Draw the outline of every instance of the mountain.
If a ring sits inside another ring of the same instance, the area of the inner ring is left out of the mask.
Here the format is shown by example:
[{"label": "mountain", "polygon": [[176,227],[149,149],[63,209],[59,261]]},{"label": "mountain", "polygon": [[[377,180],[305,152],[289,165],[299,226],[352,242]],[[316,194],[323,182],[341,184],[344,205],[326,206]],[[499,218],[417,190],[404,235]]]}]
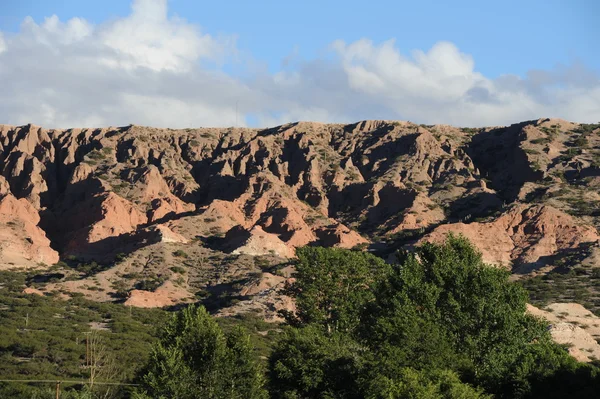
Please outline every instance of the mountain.
[{"label": "mountain", "polygon": [[262,312],[266,318],[276,319],[274,310],[294,306],[276,291],[290,282],[292,271],[286,263],[298,246],[317,245],[370,250],[388,258],[398,249],[429,240],[437,242],[452,232],[465,235],[482,251],[485,261],[512,270],[515,279],[547,273],[571,263],[599,266],[600,126],[541,118],[504,127],[469,128],[390,121],[364,121],[350,125],[300,122],[268,129],[214,128],[175,130],[136,126],[94,129],[46,129],[32,125],[20,126],[0,125],[0,268],[36,270],[29,282],[41,292],[81,293],[95,301],[123,301],[133,306],[166,306],[202,299],[225,314],[246,311]]}]

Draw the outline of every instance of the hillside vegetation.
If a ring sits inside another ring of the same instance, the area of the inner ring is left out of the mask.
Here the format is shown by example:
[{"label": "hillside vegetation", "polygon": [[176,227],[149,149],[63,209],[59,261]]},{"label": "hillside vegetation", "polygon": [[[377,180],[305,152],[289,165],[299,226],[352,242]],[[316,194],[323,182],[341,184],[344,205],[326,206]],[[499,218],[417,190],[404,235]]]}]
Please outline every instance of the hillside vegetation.
[{"label": "hillside vegetation", "polygon": [[[526,312],[527,294],[520,285],[509,281],[509,272],[483,263],[481,255],[465,238],[451,236],[441,244],[426,243],[413,251],[398,253],[398,261],[390,264],[369,253],[307,246],[298,251],[296,281],[286,289],[296,302],[296,312],[282,311],[286,324],[273,330],[252,319],[215,319],[202,307],[191,306],[168,317],[162,310],[136,310],[130,314],[123,306],[37,297],[6,296],[1,339],[3,376],[17,378],[34,376],[38,379],[80,379],[65,390],[66,397],[157,398],[466,398],[539,398],[592,397],[600,386],[600,370],[593,364],[579,363],[568,354],[567,348],[553,342],[546,321]],[[100,330],[97,351],[97,370],[87,366],[85,344],[77,339],[93,325]],[[33,385],[2,383],[0,393],[14,397],[43,397],[51,391]],[[4,273],[4,294],[19,283],[17,274]],[[136,383],[134,387],[102,387],[101,381]],[[33,305],[32,315],[22,314]]]},{"label": "hillside vegetation", "polygon": [[[300,122],[267,129],[227,128],[173,130],[138,126],[56,130],[33,126],[0,126],[0,333],[1,379],[77,380],[63,385],[64,395],[180,397],[187,395],[222,397],[342,398],[349,397],[559,397],[570,389],[584,397],[596,386],[596,359],[600,358],[600,234],[600,124],[582,124],[554,119],[540,119],[502,127],[463,128],[392,121],[364,121],[349,125]],[[1,392],[8,397],[47,397],[53,386],[0,382]],[[239,387],[226,386],[190,360],[198,350],[222,367],[221,376],[241,381]],[[90,368],[86,347],[91,341],[101,349],[108,366]],[[216,343],[209,348],[185,346],[186,340],[201,336]],[[90,375],[100,382],[104,379],[136,386],[106,386],[90,384]],[[161,371],[172,367],[187,376],[183,382]],[[232,363],[232,357],[245,359],[243,364]]]}]

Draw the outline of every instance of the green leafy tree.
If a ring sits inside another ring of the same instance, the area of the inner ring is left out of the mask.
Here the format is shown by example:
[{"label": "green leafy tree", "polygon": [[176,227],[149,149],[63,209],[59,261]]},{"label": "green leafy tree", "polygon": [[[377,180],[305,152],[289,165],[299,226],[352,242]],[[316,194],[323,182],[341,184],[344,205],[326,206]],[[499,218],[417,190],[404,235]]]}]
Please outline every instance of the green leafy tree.
[{"label": "green leafy tree", "polygon": [[287,313],[286,317],[290,324],[298,326],[313,323],[325,327],[328,332],[339,331],[350,331],[360,324],[366,305],[374,299],[373,285],[390,271],[390,267],[382,259],[368,253],[347,250],[316,247],[304,247],[296,250],[298,261],[296,265],[296,282],[287,293],[296,299],[297,310],[295,314]]},{"label": "green leafy tree", "polygon": [[276,398],[355,398],[479,398],[491,394],[501,398],[538,397],[553,376],[583,381],[586,386],[592,385],[596,374],[575,364],[564,349],[552,342],[546,323],[526,313],[527,294],[520,286],[509,281],[509,271],[483,264],[481,255],[465,238],[450,235],[442,244],[428,243],[400,255],[398,264],[390,267],[371,255],[358,252],[318,248],[304,248],[298,251],[297,281],[290,290],[296,298],[298,309],[296,317],[288,317],[292,325],[300,328],[287,334],[275,348],[270,358],[270,383]]},{"label": "green leafy tree", "polygon": [[[242,398],[255,399],[267,397],[264,386],[264,373],[255,358],[248,335],[238,328],[226,335],[204,308],[191,306],[174,315],[165,327],[159,342],[153,347],[148,365],[140,379],[146,393],[150,398],[177,398],[181,399],[194,398]],[[138,393],[138,397],[145,397]]]},{"label": "green leafy tree", "polygon": [[[481,255],[465,238],[450,235],[445,242],[438,244],[426,243],[411,253],[401,253],[400,261],[389,278],[377,287],[376,302],[369,308],[369,319],[362,332],[363,336],[382,357],[393,361],[379,363],[383,374],[395,374],[400,366],[431,367],[435,365],[456,370],[467,380],[482,386],[491,392],[515,397],[516,391],[525,392],[529,387],[524,383],[534,370],[536,363],[554,364],[554,369],[569,358],[564,351],[556,351],[557,346],[551,342],[546,323],[526,313],[527,294],[519,285],[509,282],[509,271],[483,264]],[[543,362],[547,357],[553,358],[553,362]]]},{"label": "green leafy tree", "polygon": [[270,391],[273,398],[362,398],[358,383],[358,377],[365,364],[366,349],[353,340],[346,334],[334,332],[328,334],[319,326],[314,325],[298,329],[289,329],[283,338],[275,346],[269,360]]},{"label": "green leafy tree", "polygon": [[440,370],[436,369],[421,371],[411,368],[402,368],[392,379],[381,375],[376,376],[371,380],[368,381],[368,385],[364,397],[368,399],[478,399],[491,398],[491,396],[484,393],[482,389],[473,387],[462,382],[456,373],[449,370]]},{"label": "green leafy tree", "polygon": [[297,399],[301,398],[310,399],[314,398],[357,399],[361,398],[378,399],[398,399],[403,398],[426,399],[465,399],[488,398],[482,390],[462,382],[456,373],[449,370],[431,369],[419,370],[408,367],[399,367],[393,375],[385,375],[377,365],[386,360],[376,355],[369,348],[354,340],[347,334],[334,332],[329,334],[314,325],[299,329],[291,329],[276,346],[270,359],[270,391],[273,398]]}]

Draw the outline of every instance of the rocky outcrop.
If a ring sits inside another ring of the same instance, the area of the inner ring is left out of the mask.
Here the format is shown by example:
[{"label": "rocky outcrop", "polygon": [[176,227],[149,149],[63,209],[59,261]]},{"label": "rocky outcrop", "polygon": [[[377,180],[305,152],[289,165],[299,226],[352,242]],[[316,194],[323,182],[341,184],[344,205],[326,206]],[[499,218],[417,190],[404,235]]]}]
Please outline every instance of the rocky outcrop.
[{"label": "rocky outcrop", "polygon": [[239,226],[233,228],[227,233],[226,238],[230,246],[234,248],[232,251],[233,254],[242,254],[254,256],[271,255],[275,255],[284,258],[289,258],[294,257],[294,251],[292,247],[286,245],[277,235],[265,232],[260,226],[256,226],[250,230],[246,230]]},{"label": "rocky outcrop", "polygon": [[[20,230],[0,226],[0,232],[5,238],[0,264],[16,266],[55,262],[59,253],[64,256],[74,255],[94,259],[134,250],[154,242],[188,244],[221,238],[236,225],[248,234],[245,242],[228,244],[240,253],[276,253],[283,257],[293,256],[294,248],[305,245],[322,245],[349,248],[372,243],[388,243],[401,236],[439,240],[449,232],[460,232],[475,242],[488,262],[509,266],[526,273],[557,255],[598,239],[595,228],[600,217],[595,179],[600,178],[597,162],[600,139],[598,126],[542,119],[505,127],[462,129],[445,125],[428,126],[396,121],[365,121],[348,125],[297,122],[268,129],[160,129],[132,125],[119,128],[50,130],[35,126],[0,126],[0,192],[6,209],[2,220],[27,226]],[[229,234],[224,241],[238,239]]]},{"label": "rocky outcrop", "polygon": [[48,265],[58,262],[59,256],[57,252],[51,248],[49,240],[42,229],[38,226],[40,219],[38,212],[32,204],[24,198],[18,199],[9,193],[8,182],[0,176],[0,269],[38,266],[39,264]]},{"label": "rocky outcrop", "polygon": [[126,306],[130,306],[144,308],[151,308],[172,306],[188,299],[191,295],[186,289],[176,286],[168,280],[154,291],[132,290],[124,304]]},{"label": "rocky outcrop", "polygon": [[336,247],[350,249],[362,244],[367,244],[369,241],[356,232],[351,230],[345,226],[338,224],[333,227],[327,227],[319,229],[316,233],[319,239],[319,244],[328,247]]},{"label": "rocky outcrop", "polygon": [[166,226],[161,224],[157,224],[159,225],[152,226],[148,229],[155,237],[155,242],[170,243],[180,243],[185,244],[190,241],[182,235],[174,232]]},{"label": "rocky outcrop", "polygon": [[68,239],[65,249],[66,253],[84,255],[88,253],[103,253],[113,250],[119,246],[118,237],[135,231],[137,227],[147,222],[147,218],[132,203],[112,192],[108,192],[94,197],[71,210],[66,215],[63,227]]},{"label": "rocky outcrop", "polygon": [[482,252],[484,261],[492,264],[518,268],[533,267],[545,257],[549,257],[562,250],[576,248],[583,243],[597,242],[600,237],[594,227],[583,225],[579,223],[571,216],[549,206],[533,205],[518,205],[509,210],[501,216],[493,221],[484,223],[462,223],[448,224],[440,226],[421,240],[434,242],[443,240],[448,233],[461,234],[467,238]]}]

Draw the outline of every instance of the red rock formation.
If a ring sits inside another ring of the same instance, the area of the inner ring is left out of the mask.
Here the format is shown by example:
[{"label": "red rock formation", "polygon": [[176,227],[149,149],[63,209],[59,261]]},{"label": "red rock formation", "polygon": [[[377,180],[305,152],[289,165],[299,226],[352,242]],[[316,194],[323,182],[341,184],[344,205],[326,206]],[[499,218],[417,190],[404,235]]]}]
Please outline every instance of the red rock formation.
[{"label": "red rock formation", "polygon": [[485,261],[497,265],[512,266],[514,262],[525,263],[535,263],[543,257],[552,255],[562,250],[578,247],[582,243],[596,242],[600,237],[595,228],[580,224],[572,217],[549,206],[536,206],[518,205],[495,220],[487,223],[461,223],[441,225],[421,240],[424,241],[442,241],[449,232],[463,235],[481,250]]},{"label": "red rock formation", "polygon": [[[478,245],[488,261],[506,264],[540,264],[560,252],[598,239],[594,226],[597,200],[595,150],[600,144],[598,129],[585,135],[589,148],[569,152],[580,133],[581,125],[558,120],[537,120],[504,127],[465,130],[444,125],[420,126],[409,122],[365,121],[350,125],[309,123],[288,124],[269,129],[160,129],[137,126],[117,128],[49,130],[30,125],[18,127],[0,125],[0,188],[5,209],[4,220],[28,226],[21,229],[34,243],[14,237],[14,229],[0,226],[6,239],[0,263],[20,265],[21,261],[53,263],[57,253],[97,256],[136,250],[155,241],[146,233],[158,231],[167,241],[174,237],[179,243],[221,235],[238,225],[249,231],[262,230],[267,243],[253,245],[288,256],[295,247],[316,243],[344,247],[401,236],[405,230],[423,231],[439,225],[428,238],[439,239],[450,231],[462,232]],[[485,217],[487,222],[457,223]],[[527,205],[534,200],[541,205]]]},{"label": "red rock formation", "polygon": [[231,229],[226,236],[230,246],[234,248],[232,253],[237,254],[242,254],[254,256],[273,255],[283,258],[291,258],[295,256],[294,249],[286,244],[275,234],[266,233],[260,226],[256,226],[248,231],[239,226]]},{"label": "red rock formation", "polygon": [[144,308],[151,308],[171,306],[181,302],[190,297],[190,293],[183,288],[175,286],[172,282],[167,281],[154,291],[134,290],[131,291],[128,298],[124,303],[125,306],[130,306]]},{"label": "red rock formation", "polygon": [[17,199],[11,194],[7,193],[8,189],[6,181],[0,176],[0,196],[4,195],[0,200],[0,268],[23,267],[37,266],[37,264],[44,264],[48,265],[58,262],[59,258],[58,253],[50,247],[50,242],[42,229],[37,226],[40,220],[37,210],[25,199]]}]

